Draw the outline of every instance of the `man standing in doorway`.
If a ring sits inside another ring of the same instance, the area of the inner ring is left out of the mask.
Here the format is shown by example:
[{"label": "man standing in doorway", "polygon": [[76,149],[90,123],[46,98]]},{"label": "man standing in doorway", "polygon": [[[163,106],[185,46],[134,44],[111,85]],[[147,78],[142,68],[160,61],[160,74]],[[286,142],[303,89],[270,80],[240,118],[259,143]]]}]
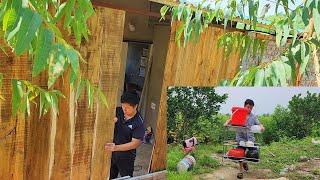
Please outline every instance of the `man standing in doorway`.
[{"label": "man standing in doorway", "polygon": [[143,122],[143,119],[137,109],[140,100],[138,95],[134,92],[125,92],[121,97],[121,107],[116,107],[116,118],[114,119],[115,123],[114,136],[113,143],[108,143],[105,145],[105,149],[112,152],[111,166],[110,173],[110,179],[117,179],[119,172],[121,177],[126,176],[133,177],[134,165],[136,154],[136,149],[142,142],[144,136],[145,130]]}]

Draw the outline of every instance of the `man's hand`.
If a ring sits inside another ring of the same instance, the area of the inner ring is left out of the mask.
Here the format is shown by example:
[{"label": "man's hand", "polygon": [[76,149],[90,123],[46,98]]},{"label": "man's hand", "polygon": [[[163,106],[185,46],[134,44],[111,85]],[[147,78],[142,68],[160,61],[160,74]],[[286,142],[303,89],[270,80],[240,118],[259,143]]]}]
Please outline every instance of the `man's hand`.
[{"label": "man's hand", "polygon": [[225,127],[229,126],[229,124],[231,120],[230,118],[229,120],[227,120],[224,124]]},{"label": "man's hand", "polygon": [[105,150],[113,152],[114,151],[116,151],[116,147],[115,143],[107,143],[105,146]]},{"label": "man's hand", "polygon": [[260,125],[261,129],[261,132],[264,132],[265,130],[264,126],[262,124]]},{"label": "man's hand", "polygon": [[113,119],[114,121],[115,124],[118,120],[118,118],[116,117]]}]

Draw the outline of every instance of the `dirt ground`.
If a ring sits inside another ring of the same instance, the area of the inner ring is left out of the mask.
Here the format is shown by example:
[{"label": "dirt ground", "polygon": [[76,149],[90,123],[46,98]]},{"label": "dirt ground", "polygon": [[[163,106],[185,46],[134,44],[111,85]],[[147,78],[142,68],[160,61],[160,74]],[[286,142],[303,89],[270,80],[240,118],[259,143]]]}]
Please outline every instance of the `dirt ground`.
[{"label": "dirt ground", "polygon": [[[248,172],[244,174],[244,180],[260,180],[267,179],[272,180],[270,179],[277,180],[298,180],[302,179],[319,180],[320,178],[320,158],[316,158],[308,161],[299,163],[294,165],[294,170],[288,172],[281,177],[280,175],[273,172],[269,169],[252,169],[248,171]],[[222,161],[222,158],[215,154],[211,156],[216,159],[220,159],[222,166],[216,170],[211,173],[202,174],[195,177],[194,179],[199,180],[206,180],[210,179],[215,180],[237,180],[237,174],[239,171],[238,167],[239,167],[237,163],[227,160]],[[250,168],[250,163],[249,166]]]},{"label": "dirt ground", "polygon": [[148,169],[149,167],[150,161],[153,145],[151,144],[142,144],[137,150],[137,154],[135,162],[134,171],[134,177],[144,175],[148,173]]}]

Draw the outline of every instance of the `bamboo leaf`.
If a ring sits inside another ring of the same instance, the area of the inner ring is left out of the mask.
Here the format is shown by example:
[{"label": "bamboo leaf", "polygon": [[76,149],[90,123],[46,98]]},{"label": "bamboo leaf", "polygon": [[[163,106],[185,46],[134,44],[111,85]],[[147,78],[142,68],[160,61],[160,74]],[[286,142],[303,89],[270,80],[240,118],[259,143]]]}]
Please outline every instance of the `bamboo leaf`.
[{"label": "bamboo leaf", "polygon": [[67,8],[66,7],[67,2],[63,2],[65,3],[60,4],[54,17],[54,21],[55,23],[58,22],[65,13]]},{"label": "bamboo leaf", "polygon": [[32,75],[35,76],[39,75],[43,70],[45,70],[48,65],[48,60],[51,49],[52,48],[53,34],[50,30],[42,28],[41,27],[37,41],[36,49],[35,54],[32,72]]},{"label": "bamboo leaf", "polygon": [[102,104],[103,103],[107,108],[108,106],[107,100],[105,95],[100,88],[96,88],[96,90],[98,94],[99,100],[101,100]]},{"label": "bamboo leaf", "polygon": [[184,29],[184,25],[179,25],[178,29],[176,33],[175,40],[177,43],[179,48],[181,45],[181,37]]},{"label": "bamboo leaf", "polygon": [[308,44],[301,42],[301,61],[300,68],[299,70],[300,74],[304,74],[305,70],[310,58],[310,54],[311,52]]},{"label": "bamboo leaf", "polygon": [[265,73],[264,69],[259,69],[255,75],[254,87],[255,86],[263,86],[264,84],[264,79]]},{"label": "bamboo leaf", "polygon": [[81,94],[83,89],[86,84],[86,82],[85,81],[81,79],[79,83],[78,84],[76,92],[76,100],[78,100]]},{"label": "bamboo leaf", "polygon": [[287,86],[286,77],[285,70],[282,62],[280,61],[275,61],[272,63],[272,67],[275,74],[276,79],[280,81],[280,85],[283,86]]},{"label": "bamboo leaf", "polygon": [[21,105],[21,100],[23,96],[24,92],[24,88],[22,83],[20,82],[22,81],[14,80],[16,79],[12,80],[12,113],[14,117],[17,113]]},{"label": "bamboo leaf", "polygon": [[54,56],[55,57],[50,60],[48,74],[49,72],[48,82],[48,86],[49,88],[54,84],[56,80],[65,70],[65,69],[67,66],[66,60],[64,47],[61,45],[55,45],[56,51]]},{"label": "bamboo leaf", "polygon": [[17,15],[14,9],[9,9],[11,10],[7,10],[4,15],[3,19],[3,23],[2,28],[4,32],[7,32],[8,29],[12,29],[12,28],[16,21],[17,17]]},{"label": "bamboo leaf", "polygon": [[305,27],[308,26],[310,17],[309,16],[309,12],[308,8],[304,7],[302,10],[302,16],[301,17]]},{"label": "bamboo leaf", "polygon": [[64,26],[65,29],[68,29],[70,25],[73,18],[71,14],[72,12],[72,8],[74,7],[75,1],[76,0],[69,0],[65,2],[67,2],[67,4],[65,6],[65,11],[64,9],[65,13]]},{"label": "bamboo leaf", "polygon": [[284,25],[283,28],[283,37],[281,41],[281,45],[283,46],[287,43],[287,39],[289,36],[289,31],[290,33],[289,26],[290,25]]},{"label": "bamboo leaf", "polygon": [[73,50],[67,50],[66,53],[70,62],[72,70],[72,73],[70,77],[70,83],[73,84],[78,77],[80,72],[80,68],[79,61],[77,53]]},{"label": "bamboo leaf", "polygon": [[319,12],[317,8],[313,8],[313,12],[314,26],[315,31],[318,38],[319,40],[320,38],[320,16]]},{"label": "bamboo leaf", "polygon": [[35,37],[36,33],[42,22],[42,20],[39,14],[34,12],[29,9],[24,9],[24,14],[23,12],[22,20],[21,24],[20,29],[17,34],[17,40],[14,48],[16,55],[20,56],[21,55],[27,50],[31,42]]},{"label": "bamboo leaf", "polygon": [[177,11],[177,18],[180,22],[185,8],[185,4],[179,4]]},{"label": "bamboo leaf", "polygon": [[162,19],[165,20],[165,16],[167,12],[170,8],[171,7],[165,5],[161,7],[160,12],[161,15],[160,22]]},{"label": "bamboo leaf", "polygon": [[286,77],[286,79],[290,81],[291,83],[293,79],[291,78],[293,77],[292,74],[292,68],[289,64],[285,63],[283,63],[285,71]]},{"label": "bamboo leaf", "polygon": [[283,32],[281,27],[277,26],[276,29],[276,43],[279,48],[281,45],[281,41]]}]

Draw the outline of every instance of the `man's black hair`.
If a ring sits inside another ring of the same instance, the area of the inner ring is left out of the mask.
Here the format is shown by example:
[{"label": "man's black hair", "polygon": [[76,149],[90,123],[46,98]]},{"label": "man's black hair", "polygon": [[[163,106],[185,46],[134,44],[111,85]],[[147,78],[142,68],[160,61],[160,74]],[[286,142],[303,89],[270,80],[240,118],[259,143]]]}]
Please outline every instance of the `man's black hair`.
[{"label": "man's black hair", "polygon": [[248,105],[248,104],[252,106],[254,106],[254,101],[250,99],[246,99],[245,103],[244,101],[244,106]]},{"label": "man's black hair", "polygon": [[121,97],[121,103],[127,103],[131,105],[131,106],[135,106],[135,105],[139,104],[140,99],[138,94],[134,91],[129,91],[131,92],[125,92]]}]

